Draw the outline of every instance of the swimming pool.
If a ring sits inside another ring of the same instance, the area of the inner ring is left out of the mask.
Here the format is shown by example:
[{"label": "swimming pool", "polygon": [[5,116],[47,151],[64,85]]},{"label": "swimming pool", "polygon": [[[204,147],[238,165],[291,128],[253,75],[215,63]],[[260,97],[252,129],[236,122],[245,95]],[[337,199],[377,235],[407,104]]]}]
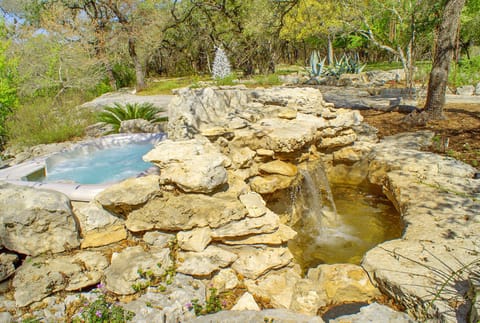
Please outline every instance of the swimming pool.
[{"label": "swimming pool", "polygon": [[156,167],[142,160],[142,156],[152,149],[155,144],[165,139],[165,134],[161,133],[153,134],[125,134],[111,135],[96,139],[84,141],[60,152],[25,162],[0,171],[0,180],[6,181],[15,184],[56,190],[66,194],[71,200],[88,201],[105,188],[124,179],[154,172]]}]

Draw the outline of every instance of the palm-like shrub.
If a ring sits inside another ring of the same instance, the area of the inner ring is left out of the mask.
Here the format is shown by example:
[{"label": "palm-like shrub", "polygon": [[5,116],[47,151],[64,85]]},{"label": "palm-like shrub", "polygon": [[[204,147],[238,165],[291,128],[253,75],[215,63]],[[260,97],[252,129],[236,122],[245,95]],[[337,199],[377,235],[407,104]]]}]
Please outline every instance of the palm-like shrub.
[{"label": "palm-like shrub", "polygon": [[104,122],[113,126],[113,131],[114,133],[119,131],[122,121],[136,119],[143,119],[153,123],[166,121],[169,119],[166,117],[159,117],[157,116],[159,112],[163,112],[165,110],[156,108],[153,104],[149,103],[128,103],[124,105],[117,103],[115,103],[113,107],[105,107],[103,111],[98,114],[98,121]]}]

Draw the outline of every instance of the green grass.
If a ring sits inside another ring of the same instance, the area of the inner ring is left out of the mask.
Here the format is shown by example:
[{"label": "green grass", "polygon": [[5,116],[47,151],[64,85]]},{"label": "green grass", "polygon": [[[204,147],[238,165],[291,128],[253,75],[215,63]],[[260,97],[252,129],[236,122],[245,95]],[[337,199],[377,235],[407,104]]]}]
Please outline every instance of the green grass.
[{"label": "green grass", "polygon": [[198,87],[198,83],[201,81],[206,81],[210,79],[208,76],[197,76],[193,75],[195,76],[172,78],[163,78],[154,80],[150,82],[147,86],[148,87],[137,94],[140,95],[150,95],[169,94],[173,94],[172,91],[174,89],[191,86]]},{"label": "green grass", "polygon": [[30,99],[21,103],[13,116],[7,120],[7,145],[12,146],[18,146],[22,147],[66,141],[83,136],[85,128],[89,125],[95,123],[95,116],[90,110],[76,108],[86,100],[81,94],[75,93],[68,93],[59,98],[55,99],[44,97],[39,97]]}]

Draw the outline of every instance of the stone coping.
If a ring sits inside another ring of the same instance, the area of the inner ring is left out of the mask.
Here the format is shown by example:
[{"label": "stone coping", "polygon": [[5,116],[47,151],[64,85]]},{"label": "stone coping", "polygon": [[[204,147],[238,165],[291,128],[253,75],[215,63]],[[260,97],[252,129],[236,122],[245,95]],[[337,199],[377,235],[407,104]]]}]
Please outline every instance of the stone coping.
[{"label": "stone coping", "polygon": [[0,170],[0,181],[5,181],[13,184],[38,188],[54,190],[64,193],[73,201],[90,201],[100,192],[118,182],[118,181],[102,184],[89,184],[67,183],[56,182],[46,183],[31,181],[27,181],[27,176],[52,166],[54,164],[66,158],[73,158],[79,153],[90,153],[98,150],[135,142],[149,142],[156,144],[166,138],[165,133],[139,133],[137,134],[114,134],[99,138],[82,141],[68,148],[61,151],[37,158]]}]

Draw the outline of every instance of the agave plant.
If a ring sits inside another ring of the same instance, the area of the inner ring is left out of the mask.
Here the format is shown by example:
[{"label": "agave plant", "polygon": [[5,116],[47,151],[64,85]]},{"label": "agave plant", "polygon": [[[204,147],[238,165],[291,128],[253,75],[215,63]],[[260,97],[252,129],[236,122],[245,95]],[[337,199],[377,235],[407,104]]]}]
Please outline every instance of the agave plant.
[{"label": "agave plant", "polygon": [[311,53],[310,58],[310,76],[313,78],[321,76],[323,72],[324,62],[325,62],[325,58],[321,61],[320,62],[320,57],[318,51],[315,50]]},{"label": "agave plant", "polygon": [[128,103],[124,105],[117,103],[115,103],[113,107],[105,107],[98,115],[98,119],[100,122],[104,122],[113,126],[113,130],[112,133],[115,133],[119,131],[122,121],[134,119],[143,119],[149,121],[153,123],[166,121],[169,119],[166,117],[157,117],[158,113],[165,110],[156,108],[153,104],[149,103]]}]

